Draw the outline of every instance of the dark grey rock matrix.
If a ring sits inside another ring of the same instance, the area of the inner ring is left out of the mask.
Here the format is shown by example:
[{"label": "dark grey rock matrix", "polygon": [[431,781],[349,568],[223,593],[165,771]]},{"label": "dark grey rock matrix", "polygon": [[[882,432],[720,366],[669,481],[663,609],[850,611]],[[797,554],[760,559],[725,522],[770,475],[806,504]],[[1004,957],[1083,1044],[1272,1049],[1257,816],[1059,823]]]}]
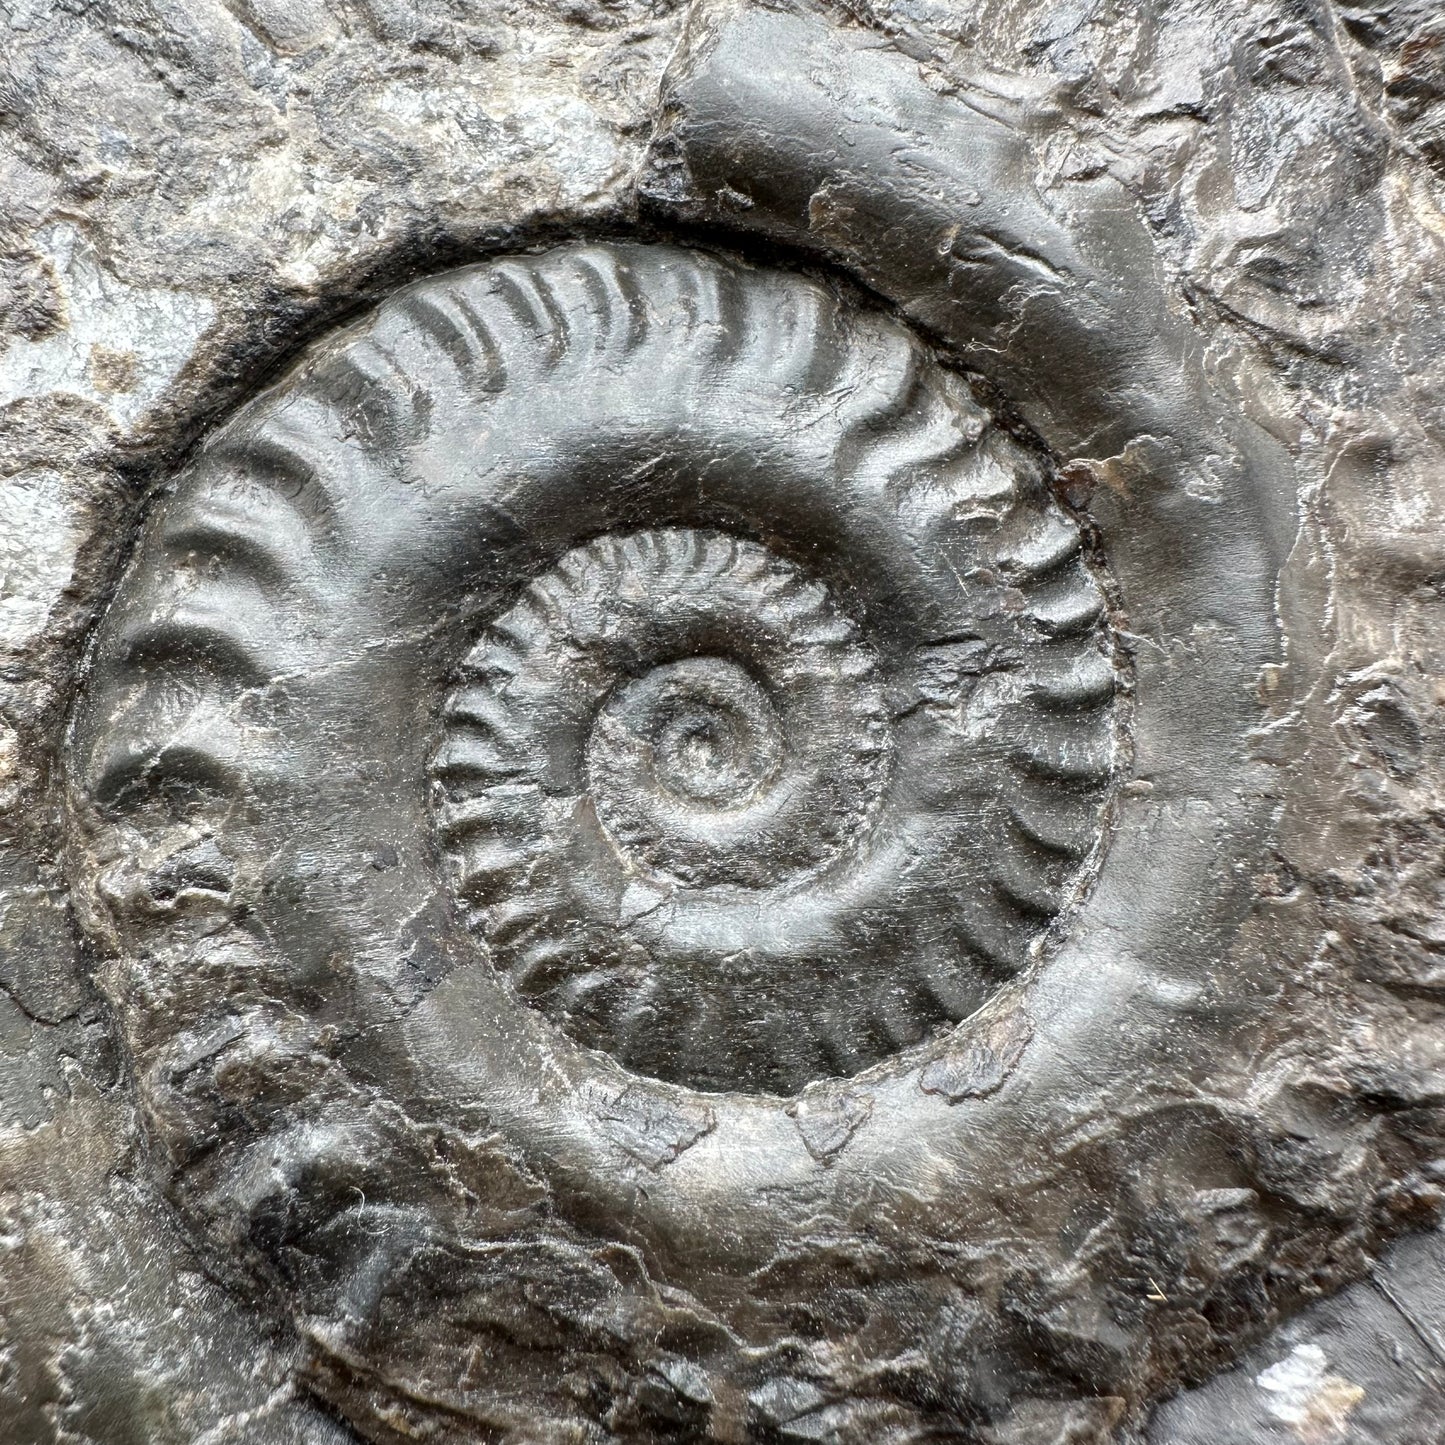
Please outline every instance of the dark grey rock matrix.
[{"label": "dark grey rock matrix", "polygon": [[1445,1390],[1442,1175],[1441,431],[1445,24],[1430,3],[807,5],[210,0],[0,4],[0,1440],[18,1445],[450,1441],[1436,1442]]}]

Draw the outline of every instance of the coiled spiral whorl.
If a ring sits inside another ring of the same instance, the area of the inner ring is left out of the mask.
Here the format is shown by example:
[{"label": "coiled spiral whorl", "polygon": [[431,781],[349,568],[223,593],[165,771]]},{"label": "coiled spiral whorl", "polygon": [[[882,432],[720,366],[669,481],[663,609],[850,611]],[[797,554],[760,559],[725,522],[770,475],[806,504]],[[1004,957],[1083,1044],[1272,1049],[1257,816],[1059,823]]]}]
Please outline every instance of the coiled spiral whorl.
[{"label": "coiled spiral whorl", "polygon": [[[102,640],[92,702],[78,729],[85,797],[132,814],[179,795],[212,798],[213,821],[187,835],[237,855],[255,932],[329,954],[359,927],[337,819],[401,856],[435,828],[456,908],[514,995],[638,1074],[706,1089],[789,1094],[814,1079],[855,1073],[969,1015],[1021,969],[1084,880],[1118,753],[1117,670],[1100,582],[1078,526],[1052,497],[1042,459],[993,422],[968,385],[896,322],[814,280],[665,245],[575,245],[467,269],[409,287],[250,408],[207,448],[159,512]],[[270,717],[263,747],[237,720]]]},{"label": "coiled spiral whorl", "polygon": [[[507,1435],[517,1379],[554,1392],[616,1351],[729,1350],[705,1366],[733,1392],[771,1381],[799,1326],[784,1256],[858,1285],[861,1254],[813,1247],[881,1211],[946,1251],[973,1248],[951,1164],[976,1131],[963,1099],[995,1095],[1033,1037],[1019,986],[981,1012],[1040,952],[1090,881],[1123,748],[1123,689],[1097,555],[1052,493],[1047,460],[991,417],[964,376],[852,290],[675,245],[572,244],[420,280],[323,343],[207,441],[157,501],[97,635],[69,749],[73,890],[172,1197],[210,1245],[210,1260],[278,1287],[310,1346],[312,1378],[376,1439]],[[910,1244],[888,1309],[929,1341],[951,1326],[922,1306]],[[594,1409],[557,1394],[558,1419]]]},{"label": "coiled spiral whorl", "polygon": [[[818,582],[755,543],[708,529],[666,529],[599,538],[568,553],[498,620],[465,661],[466,679],[447,701],[445,743],[437,759],[442,834],[454,858],[460,896],[519,992],[587,1041],[642,1072],[723,1086],[745,1081],[786,1090],[801,1082],[796,1034],[820,1011],[855,1002],[860,987],[833,918],[837,882],[827,874],[867,825],[884,783],[890,732],[876,655]],[[820,1031],[812,1049],[831,1067],[847,1067]]]},{"label": "coiled spiral whorl", "polygon": [[[516,991],[578,1039],[642,1073],[703,1088],[792,1092],[814,1078],[852,1074],[966,1016],[1021,966],[1078,879],[1113,763],[1115,674],[1098,587],[1074,525],[1049,497],[1033,456],[989,429],[957,376],[923,378],[911,347],[900,375],[868,377],[888,398],[868,416],[847,415],[847,399],[873,361],[818,287],[790,276],[775,295],[789,321],[784,357],[801,380],[768,398],[773,423],[796,424],[808,438],[818,513],[776,519],[758,483],[715,524],[610,530],[571,547],[497,614],[466,658],[443,711],[444,740],[433,761],[438,824],[464,914]],[[700,401],[756,387],[746,350],[725,339],[741,320],[724,305],[666,336],[710,372],[704,392],[674,406],[672,444],[690,451]],[[825,509],[861,511],[850,491],[876,471],[889,529],[857,556]],[[666,492],[638,520],[678,522],[678,497]],[[634,345],[635,384],[648,385],[649,338]],[[695,257],[711,284],[734,277]]]}]

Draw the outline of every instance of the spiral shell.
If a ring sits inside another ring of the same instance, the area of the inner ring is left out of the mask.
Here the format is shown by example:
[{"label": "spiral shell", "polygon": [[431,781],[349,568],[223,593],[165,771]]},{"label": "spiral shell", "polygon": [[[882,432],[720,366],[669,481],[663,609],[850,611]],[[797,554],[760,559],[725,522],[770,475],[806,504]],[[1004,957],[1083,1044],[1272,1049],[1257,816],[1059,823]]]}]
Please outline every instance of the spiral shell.
[{"label": "spiral shell", "polygon": [[[571,244],[419,281],[322,347],[211,440],[157,506],[99,636],[72,743],[72,818],[80,901],[179,1200],[258,1272],[290,1269],[270,1190],[304,1201],[283,1211],[356,1291],[386,1273],[328,1213],[418,1182],[399,1209],[428,1240],[522,1230],[533,1167],[583,1174],[581,1212],[603,1207],[577,1143],[657,1168],[739,1136],[716,1109],[761,1106],[802,1152],[788,1168],[825,1169],[868,1113],[851,1095],[823,1104],[807,1088],[934,1048],[1027,967],[1088,883],[1124,743],[1119,667],[1096,556],[1051,492],[1043,459],[992,420],[969,386],[894,319],[816,280],[664,244]],[[514,1202],[464,1210],[435,1183],[457,1164],[417,1161],[418,1135],[387,1112],[384,1101],[456,1114],[437,1139],[531,1130],[522,1155],[471,1166]],[[376,1298],[316,1304],[310,1275],[296,1307],[372,1320]],[[1028,1033],[1008,1017],[992,1028],[999,1058],[1016,1059]],[[326,1337],[317,1349],[354,1371],[371,1347]],[[929,1094],[966,1095],[937,1072],[923,1072]],[[570,1123],[544,1122],[556,1099]]]},{"label": "spiral shell", "polygon": [[[210,451],[161,518],[158,545],[181,569],[139,577],[139,614],[106,652],[121,723],[98,731],[92,796],[141,800],[181,784],[230,794],[264,789],[285,751],[244,754],[233,723],[149,742],[157,698],[146,660],[166,651],[168,693],[188,671],[199,711],[220,694],[298,672],[325,679],[327,642],[284,615],[310,576],[418,590],[405,568],[426,565],[439,595],[408,622],[426,628],[463,603],[491,614],[448,693],[434,759],[438,826],[465,916],[517,990],[582,1040],[644,1073],[712,1089],[795,1090],[812,1078],[851,1074],[969,1014],[1020,967],[1081,878],[1116,755],[1116,674],[1100,591],[1075,526],[1050,498],[1035,459],[989,422],[962,382],[879,316],[848,313],[817,283],[663,247],[591,246],[461,272],[403,292],[369,329]],[[275,780],[282,792],[307,788],[307,766],[294,754]],[[465,551],[480,544],[491,573],[465,577]],[[453,560],[420,557],[427,526]],[[585,378],[590,394],[569,418],[560,405]],[[459,469],[449,446],[483,449]],[[504,504],[509,539],[491,537]]]},{"label": "spiral shell", "polygon": [[[813,1078],[855,1072],[974,1010],[996,983],[1016,972],[1087,836],[1087,811],[1108,768],[1097,734],[1114,691],[1112,667],[1098,639],[1032,638],[1035,653],[1066,653],[1069,695],[1047,690],[1047,664],[1018,645],[1009,669],[1010,707],[969,714],[963,695],[1002,662],[980,635],[886,662],[820,583],[755,542],[704,529],[663,529],[594,539],[568,553],[485,630],[445,708],[445,741],[436,759],[440,826],[467,914],[518,991],[578,1037],[641,1072],[706,1088],[759,1087],[787,1094]],[[1071,787],[1058,785],[1068,754],[1041,760],[1018,745],[1026,711],[1046,711],[1062,701],[1078,735]],[[1021,865],[1044,877],[1044,893],[1018,891]],[[1012,755],[985,728],[997,720],[1014,733]],[[1095,598],[1079,573],[1083,620]],[[1033,778],[1035,811],[1019,796]]]}]

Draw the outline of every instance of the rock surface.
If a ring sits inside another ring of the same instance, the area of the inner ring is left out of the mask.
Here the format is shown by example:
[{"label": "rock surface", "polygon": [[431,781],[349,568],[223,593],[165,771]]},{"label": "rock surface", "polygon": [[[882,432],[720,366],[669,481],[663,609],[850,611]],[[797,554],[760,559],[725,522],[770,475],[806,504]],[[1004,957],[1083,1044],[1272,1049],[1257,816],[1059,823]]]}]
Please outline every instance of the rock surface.
[{"label": "rock surface", "polygon": [[[0,3],[0,727],[0,1438],[22,1445],[338,1442],[358,1438],[296,1381],[297,1341],[279,1319],[217,1284],[163,1194],[116,1030],[71,917],[61,793],[63,742],[93,623],[113,591],[137,520],[198,440],[321,334],[412,276],[562,236],[757,231],[773,202],[738,179],[701,196],[668,168],[692,65],[731,10],[570,0],[562,5],[386,0],[116,0],[64,5]],[[1271,862],[1251,883],[1262,902],[1255,949],[1283,960],[1281,985],[1310,1027],[1251,1061],[1258,1098],[1290,1085],[1301,1161],[1320,1160],[1319,1234],[1295,1233],[1306,1283],[1276,1308],[1247,1300],[1160,1377],[1198,1385],[1146,1420],[1111,1394],[1054,1401],[1015,1378],[1018,1407],[978,1427],[997,1442],[1147,1438],[1154,1444],[1435,1440],[1445,1352],[1444,1248],[1427,1234],[1384,1249],[1388,1235],[1430,1225],[1439,1196],[1445,827],[1440,719],[1445,596],[1445,352],[1438,292],[1445,269],[1445,28],[1430,1],[1156,0],[1140,5],[987,0],[966,8],[923,1],[806,18],[900,64],[942,104],[1003,122],[1028,142],[1032,186],[1062,215],[1107,186],[1137,215],[1161,286],[1187,320],[1201,373],[1290,455],[1299,508],[1277,597],[1284,649],[1258,680],[1270,716],[1256,737],[1257,759],[1280,774]],[[1078,448],[1064,500],[1123,516],[1155,456]],[[821,1170],[869,1126],[869,1102],[804,1094],[797,1127]],[[993,1093],[1023,1051],[1023,1029],[933,1076],[949,1098]],[[755,1404],[760,1438],[799,1436],[816,1407],[792,1380]],[[1097,1324],[1053,1316],[1042,1297],[1021,1306],[1043,1335],[1078,1340],[1083,1376],[1096,1369]],[[825,251],[887,295],[853,244],[844,212],[809,213]],[[1212,1217],[1220,1250],[1250,1251],[1247,1202],[1217,1189]],[[602,1110],[616,1129],[656,1149],[656,1124],[621,1096]],[[1155,1274],[1178,1263],[1159,1240],[1136,1260],[1140,1298],[1169,1293]],[[1296,1312],[1233,1372],[1199,1383],[1283,1312]],[[616,1426],[620,1438],[674,1438],[655,1421]],[[712,1127],[701,1115],[678,1126],[688,1146]],[[1312,1308],[1310,1293],[1368,1280]],[[1281,1197],[1304,1190],[1278,1160]],[[1208,666],[1207,637],[1185,662]],[[699,1388],[679,1374],[667,1398]]]}]

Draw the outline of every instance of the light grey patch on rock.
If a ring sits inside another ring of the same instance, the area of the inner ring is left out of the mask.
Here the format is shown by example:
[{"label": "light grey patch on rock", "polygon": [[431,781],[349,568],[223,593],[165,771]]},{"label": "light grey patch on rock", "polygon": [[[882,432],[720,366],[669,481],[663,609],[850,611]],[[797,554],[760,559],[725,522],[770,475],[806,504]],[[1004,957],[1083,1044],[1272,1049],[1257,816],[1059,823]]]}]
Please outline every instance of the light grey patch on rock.
[{"label": "light grey patch on rock", "polygon": [[1024,1006],[1015,999],[1007,999],[961,1025],[947,1051],[924,1067],[919,1083],[924,1092],[941,1096],[953,1105],[967,1098],[984,1097],[999,1089],[1019,1062],[1033,1034],[1033,1024]]},{"label": "light grey patch on rock", "polygon": [[216,306],[208,296],[187,291],[130,286],[103,266],[75,226],[59,223],[36,238],[50,256],[61,285],[67,325],[38,340],[16,339],[0,357],[0,407],[22,398],[67,393],[93,401],[108,410],[121,430],[129,432],[168,388],[193,355],[196,345],[216,319]]},{"label": "light grey patch on rock", "polygon": [[1286,1357],[1259,1373],[1255,1383],[1265,1394],[1267,1412],[1275,1419],[1294,1428],[1302,1439],[1327,1439],[1340,1433],[1349,1414],[1364,1397],[1366,1391],[1362,1387],[1330,1371],[1328,1360],[1319,1345],[1311,1343],[1295,1346]]},{"label": "light grey patch on rock", "polygon": [[[60,596],[71,581],[77,554],[86,532],[70,479],[59,471],[43,468],[0,479],[0,650],[21,651],[39,639]],[[4,743],[0,741],[0,789],[5,783]]]}]

